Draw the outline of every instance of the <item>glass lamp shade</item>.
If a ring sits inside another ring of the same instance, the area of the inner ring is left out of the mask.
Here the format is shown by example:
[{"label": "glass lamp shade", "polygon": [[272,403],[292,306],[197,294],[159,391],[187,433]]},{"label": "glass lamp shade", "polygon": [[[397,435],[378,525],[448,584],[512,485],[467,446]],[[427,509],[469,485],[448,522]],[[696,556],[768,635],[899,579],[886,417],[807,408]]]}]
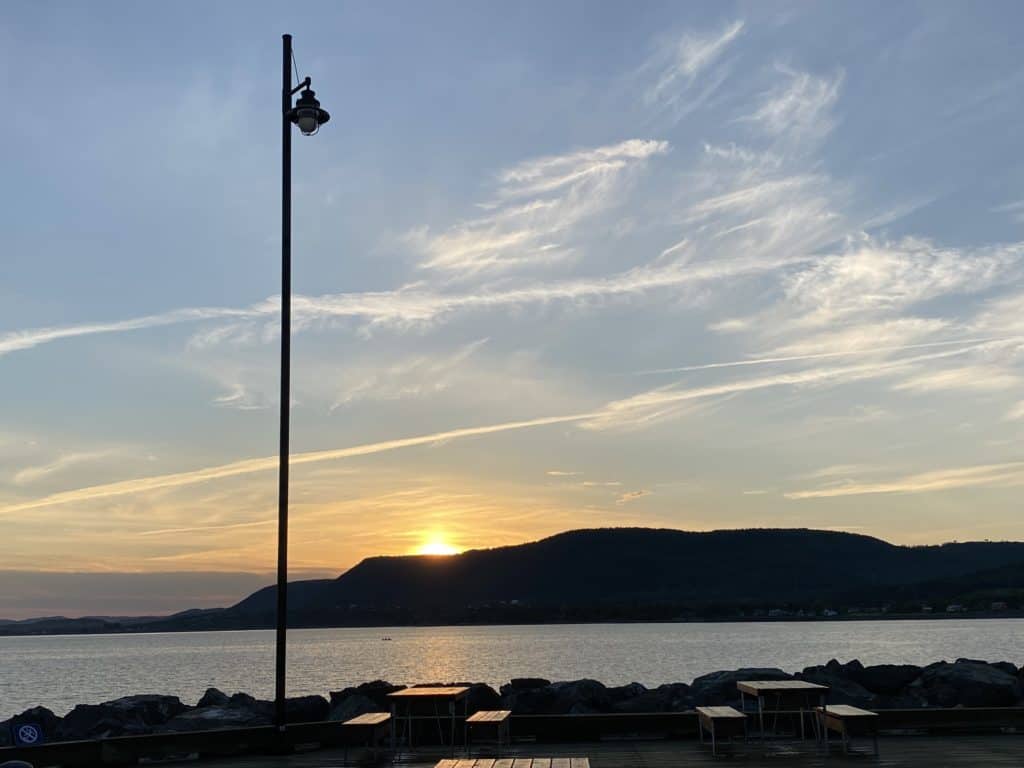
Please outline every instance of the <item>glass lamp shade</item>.
[{"label": "glass lamp shade", "polygon": [[294,110],[292,110],[291,119],[299,128],[303,135],[311,135],[317,132],[320,126],[329,121],[330,117],[328,112],[320,108],[320,103],[315,97],[315,92],[307,88],[302,92]]},{"label": "glass lamp shade", "polygon": [[301,132],[305,135],[314,134],[318,127],[318,123],[315,110],[309,109],[301,109],[297,111],[297,124]]}]

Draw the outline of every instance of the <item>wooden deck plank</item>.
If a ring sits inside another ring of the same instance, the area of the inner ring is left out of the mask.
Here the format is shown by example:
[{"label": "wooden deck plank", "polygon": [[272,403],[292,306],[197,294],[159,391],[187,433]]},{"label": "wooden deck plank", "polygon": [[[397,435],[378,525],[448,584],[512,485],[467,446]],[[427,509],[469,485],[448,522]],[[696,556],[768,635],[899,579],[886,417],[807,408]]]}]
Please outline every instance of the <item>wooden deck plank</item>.
[{"label": "wooden deck plank", "polygon": [[[723,768],[728,764],[741,768],[905,768],[1020,768],[1024,750],[1024,734],[977,733],[972,734],[946,735],[883,735],[880,739],[881,759],[858,759],[870,750],[865,743],[854,741],[862,755],[841,758],[841,748],[835,741],[828,755],[813,739],[803,743],[788,741],[761,744],[754,740],[745,745],[736,744],[736,759],[712,756],[706,745],[701,745],[694,734],[690,739],[641,741],[625,740],[576,742],[516,743],[514,757],[552,757],[551,768],[571,768],[570,756],[588,755],[591,768]],[[286,763],[289,768],[336,768],[344,763],[341,748],[297,753],[284,759],[280,756],[251,754],[190,762],[193,768],[280,768]],[[402,768],[433,768],[445,753],[428,751],[397,763]],[[513,759],[495,760],[493,768],[513,768]],[[443,768],[454,768],[453,762],[442,762]]]},{"label": "wooden deck plank", "polygon": [[495,760],[493,759],[477,759],[476,763],[474,768],[493,768]]},{"label": "wooden deck plank", "polygon": [[551,758],[534,758],[532,768],[550,768],[551,764]]},{"label": "wooden deck plank", "polygon": [[517,758],[513,760],[513,768],[532,768],[533,758]]},{"label": "wooden deck plank", "polygon": [[589,758],[583,757],[571,757],[570,760],[571,768],[590,768]]}]

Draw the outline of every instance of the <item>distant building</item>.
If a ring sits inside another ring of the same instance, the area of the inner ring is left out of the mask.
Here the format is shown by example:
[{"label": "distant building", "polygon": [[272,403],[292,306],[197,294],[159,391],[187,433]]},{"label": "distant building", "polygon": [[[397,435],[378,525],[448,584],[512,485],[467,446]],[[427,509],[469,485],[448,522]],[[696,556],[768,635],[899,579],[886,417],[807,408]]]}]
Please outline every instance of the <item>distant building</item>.
[{"label": "distant building", "polygon": [[967,610],[965,606],[961,604],[949,604],[946,609],[946,613],[951,613],[964,612]]},{"label": "distant building", "polygon": [[789,615],[789,612],[783,609],[774,608],[768,611],[768,617],[780,617]]},{"label": "distant building", "polygon": [[838,611],[829,608],[825,608],[823,612],[823,616],[828,617],[833,617],[838,615]]},{"label": "distant building", "polygon": [[926,604],[921,606],[921,612],[925,613],[929,613],[933,612],[933,606],[929,605]]},{"label": "distant building", "polygon": [[990,609],[994,611],[1000,611],[1008,609],[1008,604],[1003,601],[996,601],[991,603]]}]

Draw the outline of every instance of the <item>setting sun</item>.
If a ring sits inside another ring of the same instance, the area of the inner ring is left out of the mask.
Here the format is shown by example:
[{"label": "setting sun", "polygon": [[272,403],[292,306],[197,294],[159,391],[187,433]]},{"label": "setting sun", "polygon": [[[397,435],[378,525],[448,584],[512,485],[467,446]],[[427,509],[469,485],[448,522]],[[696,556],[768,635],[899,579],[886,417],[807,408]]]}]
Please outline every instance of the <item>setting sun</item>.
[{"label": "setting sun", "polygon": [[433,535],[422,544],[415,550],[415,554],[420,555],[439,555],[446,556],[458,554],[462,551],[447,541],[440,535]]}]

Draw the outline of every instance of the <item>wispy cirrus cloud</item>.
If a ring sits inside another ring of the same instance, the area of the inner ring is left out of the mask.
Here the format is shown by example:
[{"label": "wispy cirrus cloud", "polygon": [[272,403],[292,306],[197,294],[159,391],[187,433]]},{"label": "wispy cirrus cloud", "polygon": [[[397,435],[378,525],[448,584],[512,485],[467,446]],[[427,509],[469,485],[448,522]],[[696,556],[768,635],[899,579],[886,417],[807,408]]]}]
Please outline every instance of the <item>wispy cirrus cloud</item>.
[{"label": "wispy cirrus cloud", "polygon": [[18,486],[31,484],[74,467],[95,462],[109,457],[115,453],[110,450],[101,450],[99,451],[85,451],[65,453],[45,463],[23,468],[15,473],[12,477],[12,482]]},{"label": "wispy cirrus cloud", "polygon": [[1024,222],[1024,200],[1016,200],[996,207],[991,210],[994,212],[1010,214],[1016,221]]},{"label": "wispy cirrus cloud", "polygon": [[592,418],[581,423],[584,428],[596,430],[618,428],[672,413],[671,407],[690,401],[722,397],[771,388],[850,382],[877,378],[905,371],[927,361],[933,361],[969,354],[985,348],[991,348],[1008,342],[1000,341],[961,346],[956,349],[893,359],[884,359],[863,364],[815,368],[694,387],[671,385],[657,388],[609,403]]},{"label": "wispy cirrus cloud", "polygon": [[918,393],[930,393],[946,391],[995,392],[1020,387],[1021,379],[1013,370],[1005,367],[985,364],[976,364],[915,373],[894,384],[893,389],[899,391],[908,391]]},{"label": "wispy cirrus cloud", "polygon": [[640,75],[648,83],[642,92],[643,103],[649,108],[667,112],[677,121],[709,100],[725,81],[729,69],[720,64],[724,55],[744,30],[744,20],[735,20],[716,31],[702,33],[687,31],[677,36],[665,38],[641,68]]},{"label": "wispy cirrus cloud", "polygon": [[755,111],[742,119],[753,123],[771,135],[784,138],[791,143],[824,136],[833,128],[834,122],[830,113],[837,101],[843,78],[842,70],[829,77],[817,76],[779,64],[775,67],[784,79],[763,95],[763,99]]},{"label": "wispy cirrus cloud", "polygon": [[627,492],[620,495],[616,500],[616,504],[625,504],[630,503],[644,497],[651,495],[652,491],[645,489]]},{"label": "wispy cirrus cloud", "polygon": [[[31,500],[9,504],[0,508],[0,516],[61,504],[80,502],[192,485],[257,472],[272,470],[278,467],[278,457],[264,457],[235,462],[191,471],[154,476],[93,486],[62,492]],[[290,461],[292,466],[370,455],[399,449],[503,432],[580,421],[593,415],[586,413],[541,418],[451,430],[330,450],[291,454]]]},{"label": "wispy cirrus cloud", "polygon": [[784,497],[795,500],[877,494],[905,494],[934,492],[960,488],[988,486],[1012,486],[1024,483],[1024,461],[995,464],[948,468],[903,476],[892,480],[869,482],[847,482],[822,488],[787,492]]},{"label": "wispy cirrus cloud", "polygon": [[405,240],[423,254],[422,268],[444,272],[461,280],[486,272],[504,271],[523,266],[542,266],[561,261],[573,253],[573,228],[620,201],[633,176],[652,157],[668,152],[669,146],[666,141],[632,139],[616,144],[525,161],[498,174],[497,201],[486,204],[487,214],[458,224],[435,235],[427,229],[414,230]]},{"label": "wispy cirrus cloud", "polygon": [[891,315],[922,302],[950,294],[968,294],[989,288],[1018,272],[1024,252],[1024,242],[972,248],[945,248],[921,238],[905,238],[894,242],[877,240],[865,237],[843,252],[821,257],[785,279],[785,300],[794,316],[793,322],[808,326],[832,324],[854,316]]},{"label": "wispy cirrus cloud", "polygon": [[254,310],[208,307],[176,309],[169,312],[110,322],[86,323],[61,326],[44,327],[0,333],[0,356],[65,339],[100,334],[110,334],[199,321],[232,317],[254,317]]}]

